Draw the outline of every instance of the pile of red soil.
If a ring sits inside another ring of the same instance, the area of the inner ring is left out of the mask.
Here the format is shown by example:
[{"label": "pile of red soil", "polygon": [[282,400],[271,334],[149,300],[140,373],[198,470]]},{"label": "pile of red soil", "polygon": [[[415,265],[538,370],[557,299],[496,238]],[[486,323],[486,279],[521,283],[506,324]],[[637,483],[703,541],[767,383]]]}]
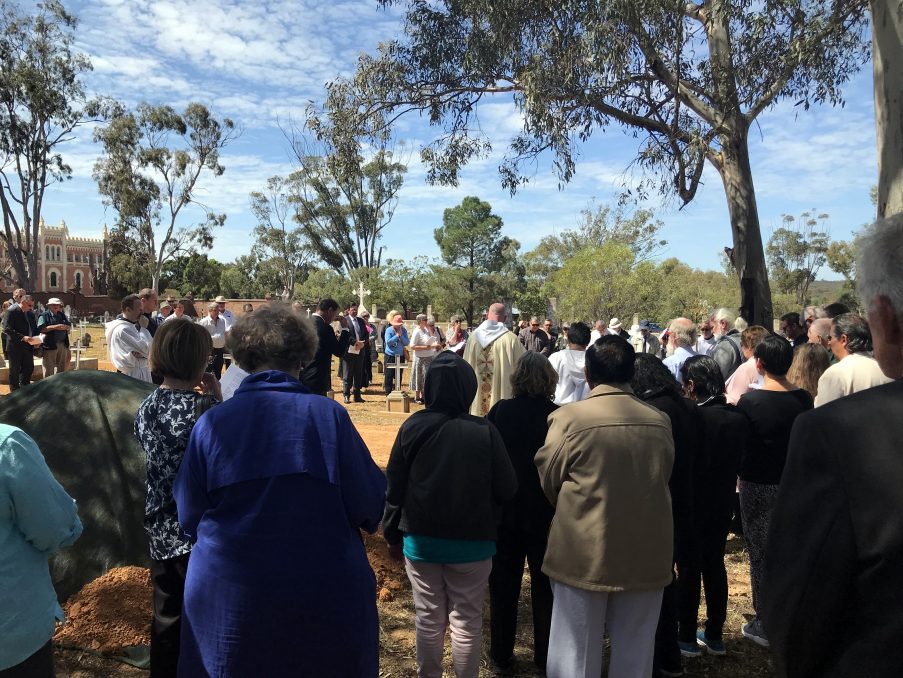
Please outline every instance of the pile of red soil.
[{"label": "pile of red soil", "polygon": [[[150,622],[152,614],[152,591],[148,569],[131,566],[113,569],[86,585],[64,605],[67,621],[65,626],[56,633],[53,640],[60,644],[85,648],[108,654],[118,654],[126,646],[149,645]],[[364,535],[369,559],[376,575],[378,596],[381,601],[391,600],[397,591],[402,590],[406,578],[403,564],[390,559],[384,540],[379,536]]]},{"label": "pile of red soil", "polygon": [[54,641],[61,644],[91,649],[106,654],[118,654],[123,647],[137,645],[150,645],[150,622],[152,614],[152,591],[148,569],[130,566],[113,569],[86,585],[64,605],[67,621],[65,626],[56,633]]},{"label": "pile of red soil", "polygon": [[384,602],[392,599],[397,591],[401,591],[407,578],[403,563],[393,560],[389,555],[385,541],[379,534],[375,535],[364,534],[366,550],[370,564],[374,571],[376,578],[378,599]]}]

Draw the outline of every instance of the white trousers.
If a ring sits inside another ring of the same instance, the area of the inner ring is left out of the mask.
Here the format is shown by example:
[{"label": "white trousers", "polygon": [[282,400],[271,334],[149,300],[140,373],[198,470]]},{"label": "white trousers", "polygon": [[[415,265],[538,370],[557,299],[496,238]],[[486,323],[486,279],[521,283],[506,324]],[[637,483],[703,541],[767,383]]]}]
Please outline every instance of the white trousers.
[{"label": "white trousers", "polygon": [[662,590],[648,591],[604,593],[579,589],[552,579],[551,583],[554,597],[548,658],[546,672],[548,678],[597,678],[602,674],[603,636],[606,628],[612,645],[608,674],[612,678],[648,678],[652,675],[655,633],[660,612],[662,596]]},{"label": "white trousers", "polygon": [[483,603],[492,566],[492,559],[460,564],[448,564],[417,562],[405,558],[406,570],[411,583],[415,609],[416,651],[419,678],[442,678],[443,651],[446,626],[450,626],[452,659],[456,678],[477,678],[479,673]]}]

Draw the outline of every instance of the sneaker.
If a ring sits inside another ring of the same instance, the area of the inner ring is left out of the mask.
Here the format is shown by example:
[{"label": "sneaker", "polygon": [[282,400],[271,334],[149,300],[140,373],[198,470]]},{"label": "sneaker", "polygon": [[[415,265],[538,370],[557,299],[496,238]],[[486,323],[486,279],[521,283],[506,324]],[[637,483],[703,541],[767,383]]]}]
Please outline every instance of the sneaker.
[{"label": "sneaker", "polygon": [[699,631],[696,636],[698,646],[705,649],[710,654],[720,656],[726,655],[726,649],[722,641],[710,640],[707,638],[704,631]]},{"label": "sneaker", "polygon": [[702,654],[702,650],[697,643],[683,642],[679,642],[680,653],[684,657],[689,658],[700,657]]},{"label": "sneaker", "polygon": [[755,617],[751,620],[742,626],[741,631],[742,635],[763,647],[769,647],[770,645],[761,622],[758,617]]}]

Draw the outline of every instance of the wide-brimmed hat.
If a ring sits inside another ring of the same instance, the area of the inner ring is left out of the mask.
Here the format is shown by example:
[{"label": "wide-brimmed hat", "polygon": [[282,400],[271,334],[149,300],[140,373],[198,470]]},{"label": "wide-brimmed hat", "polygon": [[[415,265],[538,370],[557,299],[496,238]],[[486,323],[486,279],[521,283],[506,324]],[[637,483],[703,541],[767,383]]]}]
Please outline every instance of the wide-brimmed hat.
[{"label": "wide-brimmed hat", "polygon": [[57,305],[62,306],[64,305],[62,301],[58,298],[54,297],[55,298],[50,298],[47,303],[48,306],[53,305]]},{"label": "wide-brimmed hat", "polygon": [[614,317],[610,319],[608,326],[611,329],[619,329],[621,328],[621,324],[620,320],[616,317]]},{"label": "wide-brimmed hat", "polygon": [[650,321],[648,319],[644,319],[639,322],[639,329],[642,330],[647,330],[651,329],[650,325]]},{"label": "wide-brimmed hat", "polygon": [[221,296],[217,296],[214,301],[218,303],[224,303],[227,301],[226,300],[223,296],[219,295]]}]

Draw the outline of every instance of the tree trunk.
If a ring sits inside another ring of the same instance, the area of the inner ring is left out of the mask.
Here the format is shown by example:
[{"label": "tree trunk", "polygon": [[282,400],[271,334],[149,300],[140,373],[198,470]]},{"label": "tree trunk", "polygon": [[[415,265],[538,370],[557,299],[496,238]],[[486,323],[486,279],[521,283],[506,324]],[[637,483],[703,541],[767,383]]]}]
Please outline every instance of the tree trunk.
[{"label": "tree trunk", "polygon": [[877,215],[879,219],[903,212],[903,85],[903,0],[871,0],[873,46],[874,96],[879,175],[878,186]]},{"label": "tree trunk", "polygon": [[741,290],[740,315],[751,325],[761,325],[770,330],[773,326],[773,314],[771,296],[748,150],[748,137],[745,130],[734,134],[722,136],[722,158],[720,170],[729,209],[733,239],[733,250],[730,257],[739,278]]}]

